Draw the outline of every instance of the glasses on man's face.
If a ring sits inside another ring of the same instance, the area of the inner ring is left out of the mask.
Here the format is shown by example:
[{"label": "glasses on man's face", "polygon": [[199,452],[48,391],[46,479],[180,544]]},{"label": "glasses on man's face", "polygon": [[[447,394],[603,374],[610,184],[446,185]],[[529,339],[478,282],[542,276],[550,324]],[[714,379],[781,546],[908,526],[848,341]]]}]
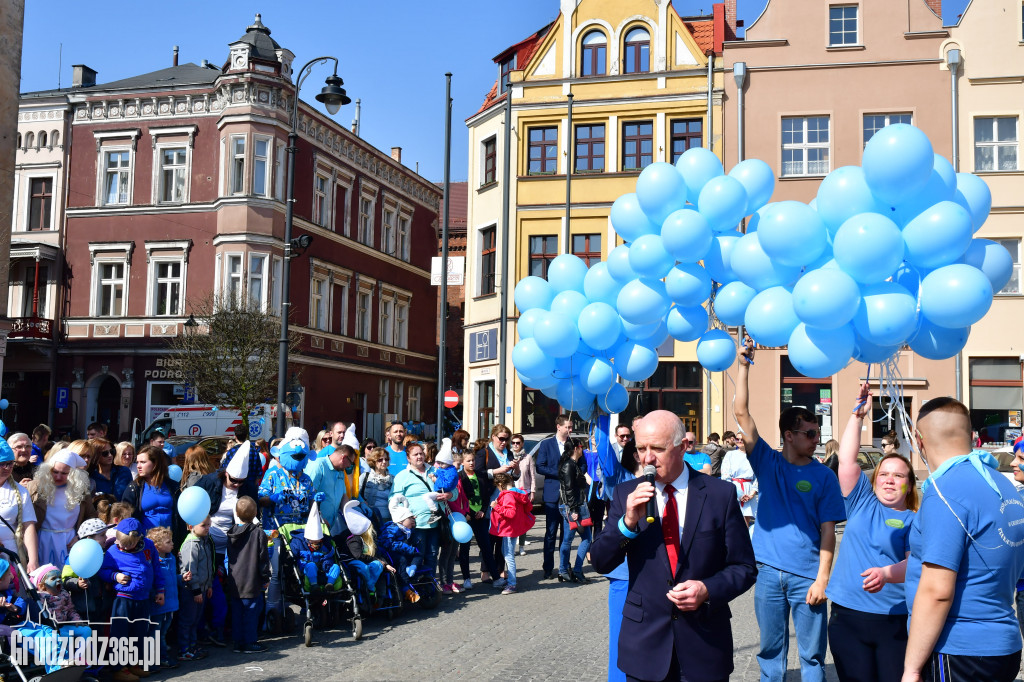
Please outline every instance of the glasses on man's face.
[{"label": "glasses on man's face", "polygon": [[813,429],[802,430],[794,429],[790,430],[794,433],[800,433],[805,434],[806,437],[810,439],[817,439],[819,434],[819,429]]},{"label": "glasses on man's face", "polygon": [[0,469],[9,469],[13,468],[15,462],[11,461],[7,461],[7,462],[0,463]]},{"label": "glasses on man's face", "polygon": [[624,434],[619,434],[617,435],[617,439],[621,441],[628,440],[630,434],[626,433],[622,433]]}]

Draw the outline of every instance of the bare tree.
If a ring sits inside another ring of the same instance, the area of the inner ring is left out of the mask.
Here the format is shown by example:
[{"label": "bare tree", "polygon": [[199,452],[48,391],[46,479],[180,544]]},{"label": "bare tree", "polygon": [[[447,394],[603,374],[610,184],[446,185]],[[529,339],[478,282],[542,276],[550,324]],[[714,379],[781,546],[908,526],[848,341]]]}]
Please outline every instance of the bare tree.
[{"label": "bare tree", "polygon": [[[276,403],[279,358],[280,318],[263,309],[259,303],[243,292],[237,297],[209,295],[191,305],[197,327],[184,327],[184,333],[170,339],[169,348],[175,355],[183,378],[202,402],[239,409],[244,423],[248,428],[248,416],[253,407],[264,402]],[[290,334],[290,353],[296,349],[299,336]]]}]

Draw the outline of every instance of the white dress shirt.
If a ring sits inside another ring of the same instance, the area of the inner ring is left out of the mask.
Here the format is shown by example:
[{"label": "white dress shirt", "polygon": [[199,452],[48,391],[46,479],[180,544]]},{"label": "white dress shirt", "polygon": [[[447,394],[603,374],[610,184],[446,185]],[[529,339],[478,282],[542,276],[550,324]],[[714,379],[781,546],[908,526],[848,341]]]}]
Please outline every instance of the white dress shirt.
[{"label": "white dress shirt", "polygon": [[[685,525],[686,504],[688,487],[689,473],[688,467],[684,466],[682,471],[678,477],[671,483],[675,489],[674,496],[676,503],[679,526],[678,530],[681,543],[683,529]],[[667,496],[665,490],[665,484],[660,482],[655,482],[657,493],[656,497],[658,506],[659,518],[664,518]]]}]

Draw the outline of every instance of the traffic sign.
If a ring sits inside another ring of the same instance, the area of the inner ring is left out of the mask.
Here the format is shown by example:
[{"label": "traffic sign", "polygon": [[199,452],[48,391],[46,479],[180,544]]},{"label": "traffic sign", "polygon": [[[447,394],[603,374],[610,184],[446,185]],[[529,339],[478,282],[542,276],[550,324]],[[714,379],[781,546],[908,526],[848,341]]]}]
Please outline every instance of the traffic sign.
[{"label": "traffic sign", "polygon": [[69,389],[65,387],[58,387],[56,390],[56,402],[55,407],[58,409],[67,409],[69,402]]},{"label": "traffic sign", "polygon": [[458,394],[454,391],[450,390],[445,392],[444,397],[444,403],[445,407],[449,408],[453,408],[458,405],[459,401]]}]

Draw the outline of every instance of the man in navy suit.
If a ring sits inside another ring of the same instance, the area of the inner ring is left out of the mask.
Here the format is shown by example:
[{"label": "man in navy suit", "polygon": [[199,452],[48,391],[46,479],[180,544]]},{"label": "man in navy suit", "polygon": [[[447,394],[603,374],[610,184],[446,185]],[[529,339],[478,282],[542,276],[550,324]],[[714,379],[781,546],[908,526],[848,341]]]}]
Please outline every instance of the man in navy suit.
[{"label": "man in navy suit", "polygon": [[[684,426],[672,412],[656,411],[643,418],[633,429],[640,464],[656,466],[655,485],[641,478],[616,486],[607,525],[591,546],[591,559],[597,573],[608,573],[624,560],[628,562],[629,580],[618,646],[618,664],[629,680],[685,680],[689,682],[726,681],[733,670],[733,644],[728,603],[755,583],[756,567],[750,539],[732,485],[694,470],[682,461],[686,442]],[[647,523],[646,504],[653,496],[659,510],[653,523]]]},{"label": "man in navy suit", "polygon": [[558,509],[560,494],[559,471],[559,461],[570,433],[571,423],[567,415],[561,414],[556,419],[556,435],[546,439],[539,445],[535,459],[537,471],[544,476],[543,501],[545,513],[545,533],[543,555],[543,572],[545,580],[553,577],[554,563],[554,555],[557,545],[559,531],[562,526],[562,517]]}]

